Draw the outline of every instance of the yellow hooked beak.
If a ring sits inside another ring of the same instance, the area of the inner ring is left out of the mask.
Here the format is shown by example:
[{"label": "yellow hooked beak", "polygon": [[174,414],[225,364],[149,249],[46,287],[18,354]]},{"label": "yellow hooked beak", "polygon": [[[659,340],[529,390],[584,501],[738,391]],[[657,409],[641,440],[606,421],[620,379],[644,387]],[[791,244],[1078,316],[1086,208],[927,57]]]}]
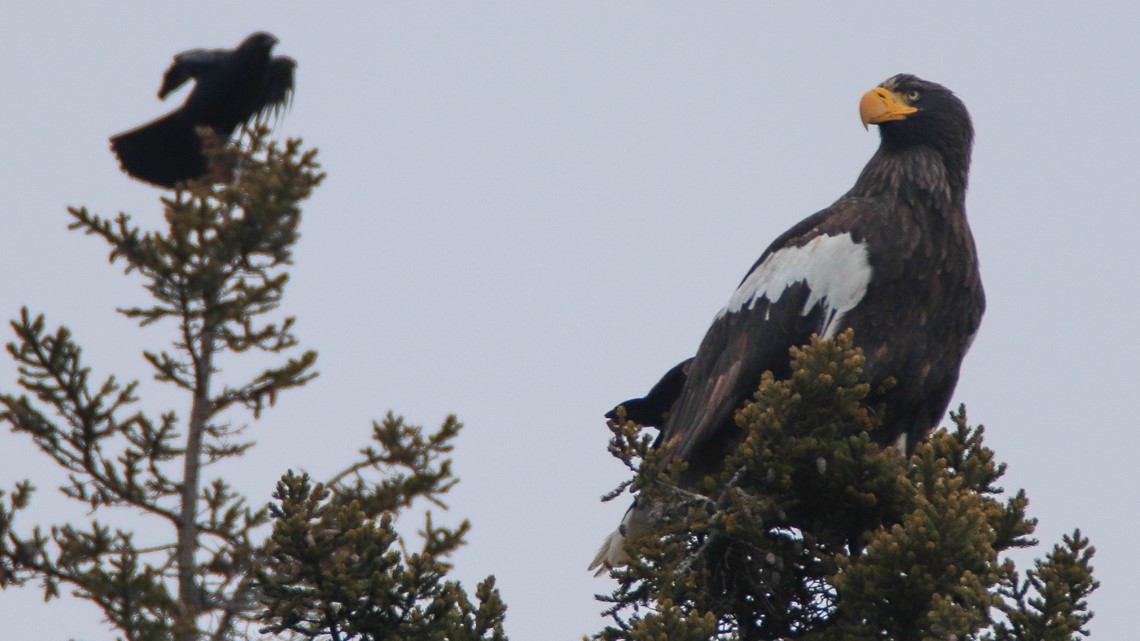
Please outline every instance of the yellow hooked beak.
[{"label": "yellow hooked beak", "polygon": [[899,94],[888,90],[882,87],[877,87],[864,94],[860,102],[860,116],[865,129],[871,124],[878,124],[889,121],[905,119],[907,115],[914,113],[917,109],[907,104],[906,100]]}]

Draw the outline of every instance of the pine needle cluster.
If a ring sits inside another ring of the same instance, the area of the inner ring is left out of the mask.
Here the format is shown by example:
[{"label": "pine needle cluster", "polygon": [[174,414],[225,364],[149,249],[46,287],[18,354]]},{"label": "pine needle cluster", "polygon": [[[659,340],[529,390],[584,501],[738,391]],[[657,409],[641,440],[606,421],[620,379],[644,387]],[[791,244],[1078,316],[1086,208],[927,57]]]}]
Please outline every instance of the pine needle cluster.
[{"label": "pine needle cluster", "polygon": [[1035,544],[1024,491],[1008,496],[997,484],[1006,469],[983,444],[984,428],[968,426],[964,407],[952,414],[952,428],[935,431],[907,460],[893,448],[882,448],[871,438],[883,409],[867,405],[871,390],[861,379],[863,357],[851,332],[792,350],[792,374],[782,381],[766,373],[753,399],[736,416],[742,438],[719,472],[686,487],[683,463],[663,464],[668,448],[651,448],[649,436],[634,424],[615,425],[611,451],[636,472],[633,485],[658,516],[655,532],[629,543],[634,562],[613,572],[618,588],[601,598],[613,623],[594,637],[608,641],[664,639],[821,640],[1019,639],[1075,639],[1087,634],[1087,597],[1096,587],[1090,563],[1093,551],[1079,531],[1068,537],[1022,578],[1005,553]]},{"label": "pine needle cluster", "polygon": [[410,550],[397,530],[397,514],[420,499],[444,507],[440,497],[454,483],[447,460],[437,461],[449,448],[461,425],[450,417],[437,432],[424,438],[421,429],[391,415],[374,427],[374,439],[382,449],[364,451],[365,459],[386,472],[379,484],[367,483],[362,476],[351,483],[314,484],[306,475],[287,474],[278,484],[271,509],[276,523],[266,551],[268,561],[257,570],[258,584],[268,606],[263,618],[270,623],[261,631],[274,633],[293,632],[307,639],[327,638],[333,641],[399,639],[454,641],[505,641],[502,625],[506,611],[490,576],[477,586],[475,604],[457,582],[444,580],[451,567],[445,559],[461,545],[470,524],[465,520],[456,528],[438,527],[427,511],[418,550]]}]

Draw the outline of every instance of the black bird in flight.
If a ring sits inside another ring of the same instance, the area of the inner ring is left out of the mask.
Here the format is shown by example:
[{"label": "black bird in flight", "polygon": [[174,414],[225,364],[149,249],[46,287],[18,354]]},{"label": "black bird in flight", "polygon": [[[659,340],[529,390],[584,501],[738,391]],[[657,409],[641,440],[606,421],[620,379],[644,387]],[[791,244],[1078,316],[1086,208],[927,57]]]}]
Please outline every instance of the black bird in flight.
[{"label": "black bird in flight", "polygon": [[[671,369],[646,397],[623,402],[632,420],[661,429],[658,441],[676,444],[671,456],[688,461],[688,478],[697,479],[719,469],[725,455],[741,441],[742,431],[734,422],[734,414],[754,393],[765,370],[781,378],[790,372],[789,348],[807,343],[813,333],[827,338],[850,328],[865,355],[864,378],[876,390],[887,377],[896,377],[897,385],[869,402],[885,402],[887,410],[874,439],[908,454],[942,419],[959,376],[960,365],[979,327],[985,304],[974,241],[966,219],[965,198],[973,137],[972,123],[964,104],[944,86],[901,73],[866,93],[859,104],[863,125],[879,125],[881,144],[851,189],[828,208],[806,218],[777,238],[762,254],[714,320],[693,358]],[[606,539],[589,569],[603,570],[625,562],[624,539],[653,529],[651,510],[634,502],[617,531]]]},{"label": "black bird in flight", "polygon": [[158,95],[161,100],[192,78],[196,85],[181,107],[160,118],[111,138],[111,145],[124,171],[133,177],[159,186],[172,188],[181,182],[204,176],[210,169],[203,151],[203,136],[199,128],[208,128],[207,141],[216,144],[225,144],[238,126],[265,112],[278,113],[287,107],[293,93],[295,60],[282,56],[271,56],[271,51],[278,41],[271,34],[260,32],[249,36],[235,49],[194,49],[176,55],[170,68],[166,72]]}]

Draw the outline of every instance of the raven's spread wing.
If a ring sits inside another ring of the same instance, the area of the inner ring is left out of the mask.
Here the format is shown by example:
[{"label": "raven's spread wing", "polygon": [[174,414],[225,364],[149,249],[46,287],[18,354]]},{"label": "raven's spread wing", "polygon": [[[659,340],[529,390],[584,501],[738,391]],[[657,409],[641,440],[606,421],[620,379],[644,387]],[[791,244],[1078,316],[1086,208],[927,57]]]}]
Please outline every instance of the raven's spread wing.
[{"label": "raven's spread wing", "polygon": [[198,80],[216,71],[234,52],[230,49],[194,49],[176,55],[172,64],[165,73],[158,95],[159,99],[164,99],[168,95],[176,90],[192,78]]},{"label": "raven's spread wing", "polygon": [[271,59],[266,73],[264,89],[260,101],[262,107],[258,110],[262,112],[271,109],[275,116],[290,106],[294,90],[294,74],[297,62],[293,59],[285,56],[278,56]]},{"label": "raven's spread wing", "polygon": [[258,115],[271,110],[276,116],[287,107],[292,95],[295,61],[286,57],[271,57],[270,52],[278,40],[268,33],[254,33],[234,49],[195,49],[178,54],[164,76],[159,95],[162,99],[191,79],[195,80],[195,87],[181,107],[165,116],[111,138],[112,147],[126,173],[145,181],[167,187],[204,175],[209,169],[198,132],[200,128],[209,128],[218,144],[225,144],[236,128]]},{"label": "raven's spread wing", "polygon": [[789,366],[788,348],[806,343],[814,333],[830,337],[845,326],[844,317],[856,307],[865,295],[872,276],[869,245],[855,228],[865,215],[863,202],[843,200],[803,221],[775,241],[751,269],[711,325],[688,369],[686,382],[664,424],[662,437],[676,445],[673,455],[689,461],[693,471],[703,473],[715,468],[723,459],[724,449],[737,443],[732,435],[734,413],[756,390],[763,372],[769,370],[779,377],[787,373]]},{"label": "raven's spread wing", "polygon": [[291,58],[280,56],[267,59],[261,64],[244,56],[235,56],[208,77],[199,80],[198,87],[188,100],[185,108],[192,113],[192,118],[209,126],[221,135],[228,138],[235,129],[265,114],[279,115],[289,105],[293,92],[293,79],[296,62]]}]

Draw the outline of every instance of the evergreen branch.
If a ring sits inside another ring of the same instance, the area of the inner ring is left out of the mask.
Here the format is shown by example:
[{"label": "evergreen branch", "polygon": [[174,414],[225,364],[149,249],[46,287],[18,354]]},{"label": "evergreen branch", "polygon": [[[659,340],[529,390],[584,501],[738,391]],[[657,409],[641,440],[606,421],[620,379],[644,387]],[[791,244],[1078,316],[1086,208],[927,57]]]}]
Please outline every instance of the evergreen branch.
[{"label": "evergreen branch", "polygon": [[217,413],[236,403],[243,405],[252,411],[256,419],[267,404],[271,406],[280,392],[301,386],[315,378],[318,374],[313,371],[317,356],[315,351],[307,351],[298,359],[291,359],[284,365],[278,368],[265,370],[253,381],[237,389],[227,387],[212,400],[213,412]]},{"label": "evergreen branch", "polygon": [[[712,521],[722,521],[726,516],[724,508],[729,504],[729,495],[742,491],[739,485],[748,470],[746,466],[738,469],[730,480],[725,486],[720,498],[714,503],[709,497],[687,491],[675,486],[665,484],[668,491],[686,497],[689,502],[684,505],[698,504],[712,512]],[[680,562],[674,572],[678,577],[688,574],[696,563],[706,555],[710,547],[718,538],[715,531],[704,537],[701,545]]]},{"label": "evergreen branch", "polygon": [[[385,512],[378,518],[363,508],[358,496],[349,502],[335,495],[328,485],[313,484],[307,477],[288,473],[280,480],[271,509],[275,520],[265,566],[257,571],[257,581],[266,605],[264,633],[292,632],[308,639],[328,637],[345,639],[424,638],[502,641],[503,606],[490,578],[482,583],[476,593],[477,607],[456,583],[442,580],[451,565],[446,559],[463,543],[470,524],[464,520],[457,528],[436,527],[430,512],[425,514],[419,549],[411,552],[395,529],[396,512]],[[451,435],[441,440],[423,439],[413,448],[421,451],[407,458],[415,465],[432,458],[429,451],[445,446]],[[395,493],[405,496],[409,493],[383,484],[370,484],[369,494]],[[400,504],[400,497],[373,498],[376,503]]]},{"label": "evergreen branch", "polygon": [[1096,551],[1077,529],[1072,535],[1065,535],[1061,544],[1056,545],[1044,560],[1036,560],[1034,569],[1027,571],[1024,579],[1020,579],[1012,569],[1012,564],[998,591],[1001,598],[997,608],[1005,615],[1005,621],[997,623],[986,638],[998,641],[1073,641],[1090,635],[1086,627],[1093,615],[1088,608],[1087,598],[1100,586],[1092,574],[1091,560]]},{"label": "evergreen branch", "polygon": [[[383,421],[373,424],[372,439],[380,446],[378,450],[370,446],[359,450],[362,458],[335,475],[325,485],[336,489],[342,501],[359,500],[366,513],[373,515],[394,512],[409,506],[417,498],[422,498],[442,508],[447,509],[440,496],[450,490],[457,481],[452,475],[450,460],[440,458],[452,450],[451,440],[457,436],[462,426],[454,416],[448,416],[439,430],[425,437],[421,428],[405,424],[404,419],[389,412]],[[384,477],[376,488],[362,475],[367,469],[383,473]],[[344,480],[351,476],[357,478],[352,485],[346,485]]]},{"label": "evergreen branch", "polygon": [[172,602],[161,582],[161,572],[138,566],[138,558],[144,551],[133,548],[130,534],[120,530],[113,533],[97,523],[92,523],[90,532],[81,532],[69,526],[53,528],[52,538],[59,551],[53,558],[47,550],[48,539],[37,528],[30,539],[21,540],[9,531],[7,539],[15,544],[13,548],[0,550],[0,558],[16,572],[38,576],[43,581],[45,598],[59,597],[59,585],[72,585],[79,595],[94,601],[103,611],[108,620],[125,632],[128,638],[158,638],[145,635],[160,618],[155,616]]},{"label": "evergreen branch", "polygon": [[237,587],[233,590],[231,598],[222,606],[221,611],[216,628],[210,637],[211,641],[224,641],[230,638],[230,635],[239,619],[239,615],[250,612],[256,609],[257,605],[250,597],[254,594],[254,585],[252,580],[248,575],[244,575]]},{"label": "evergreen branch", "polygon": [[[60,488],[71,498],[87,501],[93,509],[103,505],[129,505],[168,519],[175,518],[173,514],[148,498],[148,489],[165,486],[165,479],[155,466],[150,466],[141,481],[138,462],[149,456],[152,461],[164,460],[177,453],[165,445],[172,432],[166,418],[158,429],[139,411],[121,421],[115,417],[119,410],[138,401],[134,394],[137,381],[122,387],[111,377],[106,379],[97,392],[91,394],[88,381],[89,370],[82,365],[80,350],[71,339],[67,329],[61,327],[52,336],[45,336],[43,316],[33,319],[25,308],[20,320],[11,323],[20,342],[8,344],[8,351],[20,364],[19,384],[55,410],[73,428],[67,433],[33,407],[28,398],[0,394],[0,402],[5,408],[0,420],[10,423],[15,431],[29,433],[39,448],[62,467],[72,473],[70,487]],[[105,457],[102,443],[116,436],[125,436],[130,445],[118,456],[118,467]],[[89,480],[80,482],[73,474],[83,475]],[[88,483],[94,486],[94,492],[87,489]]]},{"label": "evergreen branch", "polygon": [[166,352],[162,352],[157,354],[149,351],[144,351],[143,355],[145,360],[150,364],[155,371],[155,380],[162,382],[169,382],[186,391],[192,391],[194,383],[190,368],[184,363],[176,359]]}]

